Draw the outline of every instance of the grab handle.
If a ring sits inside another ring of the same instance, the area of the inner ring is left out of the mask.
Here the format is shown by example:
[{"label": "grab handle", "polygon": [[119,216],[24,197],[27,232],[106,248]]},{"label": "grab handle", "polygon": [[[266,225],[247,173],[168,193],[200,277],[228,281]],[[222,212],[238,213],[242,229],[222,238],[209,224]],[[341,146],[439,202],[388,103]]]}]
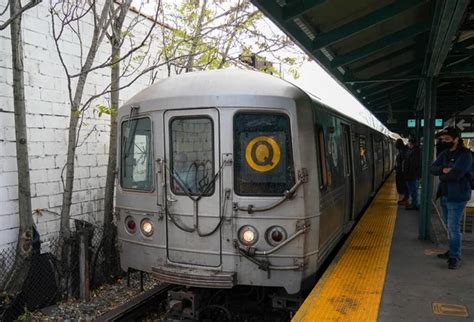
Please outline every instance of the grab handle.
[{"label": "grab handle", "polygon": [[157,180],[157,206],[164,210],[165,204],[165,195],[164,191],[165,189],[164,168],[163,159],[159,158],[157,160],[156,158],[157,166],[156,176]]}]

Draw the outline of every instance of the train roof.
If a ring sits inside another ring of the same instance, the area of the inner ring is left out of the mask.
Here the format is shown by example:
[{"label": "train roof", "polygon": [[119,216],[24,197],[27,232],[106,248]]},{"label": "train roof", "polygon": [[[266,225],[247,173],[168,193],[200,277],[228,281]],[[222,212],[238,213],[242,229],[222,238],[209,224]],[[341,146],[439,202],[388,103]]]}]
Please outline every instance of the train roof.
[{"label": "train roof", "polygon": [[[189,107],[217,106],[221,107],[230,106],[253,106],[257,107],[266,106],[287,107],[299,100],[312,100],[354,120],[359,123],[365,123],[329,106],[313,94],[307,93],[295,85],[277,77],[265,73],[253,71],[236,69],[222,69],[224,70],[202,71],[182,74],[163,79],[135,95],[121,107],[126,108],[133,105],[148,106],[150,110],[156,110]],[[375,128],[370,124],[364,124],[384,134],[390,135],[382,129]]]},{"label": "train roof", "polygon": [[[241,103],[247,106],[246,98],[252,100],[252,97],[270,97],[288,99],[307,98],[305,92],[293,85],[276,77],[260,72],[244,70],[225,69],[220,70],[193,72],[170,77],[159,81],[153,85],[143,90],[131,98],[125,105],[138,104],[149,101],[162,100],[166,100],[178,98],[187,100],[185,107],[187,107],[194,102],[201,100],[204,96],[222,100],[220,106],[234,106],[223,100],[227,96],[238,96],[242,100]],[[163,108],[171,108],[168,106]]]}]

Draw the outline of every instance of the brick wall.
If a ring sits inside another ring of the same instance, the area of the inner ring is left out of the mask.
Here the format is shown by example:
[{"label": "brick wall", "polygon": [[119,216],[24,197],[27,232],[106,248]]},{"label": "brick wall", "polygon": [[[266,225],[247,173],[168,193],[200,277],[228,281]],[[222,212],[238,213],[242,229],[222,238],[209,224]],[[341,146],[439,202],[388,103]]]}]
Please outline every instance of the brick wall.
[{"label": "brick wall", "polygon": [[[23,15],[23,25],[25,81],[25,90],[27,114],[32,202],[33,209],[48,209],[33,216],[42,237],[56,233],[59,229],[59,218],[57,214],[61,210],[63,186],[61,180],[61,173],[66,161],[67,135],[69,120],[69,110],[67,84],[66,78],[58,57],[52,35],[51,17],[49,13],[49,1],[44,1]],[[103,217],[103,203],[106,169],[108,159],[109,121],[107,116],[98,117],[98,113],[92,108],[98,103],[107,104],[108,97],[103,97],[94,102],[93,107],[85,113],[84,122],[79,141],[81,143],[77,150],[72,212],[73,218],[79,218],[95,222],[101,222]],[[16,242],[18,230],[18,199],[15,137],[13,104],[10,32],[9,27],[0,33],[0,247]],[[70,32],[66,32],[60,44],[66,61],[72,72],[78,71],[80,64],[80,45]],[[84,97],[87,98],[101,91],[110,79],[110,70],[106,68],[92,73],[88,79]],[[146,74],[130,87],[121,91],[122,102],[148,85],[149,78]],[[144,19],[133,31],[136,42],[140,42],[150,25],[150,21]],[[105,61],[110,52],[110,45],[104,40],[95,62]],[[81,25],[84,44],[88,44],[92,30],[90,22],[84,21]],[[155,41],[149,53],[156,53],[159,42]],[[128,20],[135,18],[136,13],[129,13]],[[157,27],[154,37],[159,35],[161,27]],[[0,11],[4,8],[1,2]],[[141,68],[148,67],[145,63]]]}]

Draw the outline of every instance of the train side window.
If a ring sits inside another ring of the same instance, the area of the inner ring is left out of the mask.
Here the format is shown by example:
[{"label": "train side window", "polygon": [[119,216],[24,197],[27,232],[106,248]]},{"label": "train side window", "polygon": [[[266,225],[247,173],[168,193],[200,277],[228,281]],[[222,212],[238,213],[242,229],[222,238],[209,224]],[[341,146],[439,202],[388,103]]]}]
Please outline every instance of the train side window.
[{"label": "train side window", "polygon": [[267,113],[239,113],[234,116],[233,124],[234,134],[234,189],[237,195],[256,196],[276,196],[283,195],[285,191],[290,189],[295,183],[290,125],[290,119],[285,114]]},{"label": "train side window", "polygon": [[121,131],[122,136],[121,157],[121,171],[120,176],[121,186],[125,189],[144,191],[148,192],[153,190],[152,151],[151,120],[148,118],[140,118],[122,122]]},{"label": "train side window", "polygon": [[360,163],[361,169],[365,170],[366,169],[368,168],[367,153],[366,139],[365,136],[361,136],[363,135],[359,136],[359,151]]},{"label": "train side window", "polygon": [[319,158],[320,183],[320,189],[324,189],[327,187],[328,183],[328,173],[326,155],[325,139],[324,132],[322,128],[318,128],[317,130],[318,134]]},{"label": "train side window", "polygon": [[211,119],[205,116],[197,117],[178,117],[171,120],[170,125],[170,152],[171,159],[170,170],[178,180],[171,178],[171,189],[174,194],[180,195],[185,194],[184,189],[191,195],[200,195],[209,196],[214,193],[214,185],[213,181],[214,173],[214,144],[213,123]]}]

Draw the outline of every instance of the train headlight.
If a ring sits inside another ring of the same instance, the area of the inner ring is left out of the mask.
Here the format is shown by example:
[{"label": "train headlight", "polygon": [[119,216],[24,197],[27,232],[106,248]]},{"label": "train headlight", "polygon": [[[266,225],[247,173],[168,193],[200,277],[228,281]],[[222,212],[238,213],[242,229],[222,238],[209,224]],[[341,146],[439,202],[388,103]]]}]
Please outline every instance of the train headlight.
[{"label": "train headlight", "polygon": [[150,237],[153,233],[154,232],[153,225],[150,219],[143,219],[141,222],[140,229],[141,227],[141,231],[146,237]]},{"label": "train headlight", "polygon": [[252,226],[248,225],[244,226],[242,226],[239,230],[239,239],[241,243],[247,246],[250,246],[256,243],[258,239],[258,233],[256,229]]},{"label": "train headlight", "polygon": [[266,240],[269,244],[273,246],[277,246],[279,244],[287,238],[287,233],[285,229],[283,227],[279,226],[272,226],[267,229],[265,236]]},{"label": "train headlight", "polygon": [[134,218],[130,216],[127,216],[125,219],[125,226],[127,231],[132,234],[136,232],[136,224]]}]

